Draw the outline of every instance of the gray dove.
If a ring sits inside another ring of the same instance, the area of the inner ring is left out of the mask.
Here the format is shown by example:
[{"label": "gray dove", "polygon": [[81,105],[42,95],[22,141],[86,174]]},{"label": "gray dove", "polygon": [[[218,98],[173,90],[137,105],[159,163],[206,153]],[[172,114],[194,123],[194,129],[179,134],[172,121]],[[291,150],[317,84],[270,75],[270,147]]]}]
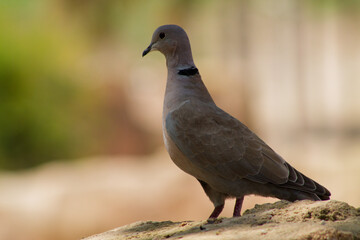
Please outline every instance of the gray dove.
[{"label": "gray dove", "polygon": [[199,181],[205,192],[214,205],[214,209],[208,219],[216,219],[224,209],[225,198],[236,198],[233,216],[240,216],[244,196],[251,194],[277,198],[292,201],[308,199],[316,201],[330,199],[330,192],[324,187],[295,169],[246,126],[234,117],[217,107],[204,84],[193,60],[189,39],[185,31],[177,25],[164,25],[155,30],[150,45],[143,52],[142,57],[154,50],[160,51],[165,57],[168,72],[162,119],[163,135],[165,146],[173,162],[181,169],[194,177]]}]

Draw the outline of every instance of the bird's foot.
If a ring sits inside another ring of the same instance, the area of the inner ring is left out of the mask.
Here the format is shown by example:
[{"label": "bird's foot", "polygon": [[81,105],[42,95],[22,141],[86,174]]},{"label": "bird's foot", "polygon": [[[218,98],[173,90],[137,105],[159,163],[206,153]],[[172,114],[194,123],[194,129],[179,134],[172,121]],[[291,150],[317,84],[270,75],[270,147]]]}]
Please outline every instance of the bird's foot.
[{"label": "bird's foot", "polygon": [[224,208],[224,204],[221,205],[217,206],[216,206],[210,216],[209,219],[215,219],[219,216],[223,209]]},{"label": "bird's foot", "polygon": [[223,222],[222,221],[222,219],[214,218],[211,218],[207,219],[207,224],[215,224]]}]

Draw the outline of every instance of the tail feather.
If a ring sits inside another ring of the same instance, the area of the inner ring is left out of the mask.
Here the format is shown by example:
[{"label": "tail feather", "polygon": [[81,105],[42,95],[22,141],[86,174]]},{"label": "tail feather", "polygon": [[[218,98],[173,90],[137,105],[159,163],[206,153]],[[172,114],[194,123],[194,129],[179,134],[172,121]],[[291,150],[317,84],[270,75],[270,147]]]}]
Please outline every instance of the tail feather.
[{"label": "tail feather", "polygon": [[323,186],[298,171],[289,164],[287,162],[286,164],[289,169],[289,181],[286,183],[278,185],[281,187],[293,189],[309,193],[315,194],[319,199],[324,200],[329,200],[331,195],[330,191]]}]

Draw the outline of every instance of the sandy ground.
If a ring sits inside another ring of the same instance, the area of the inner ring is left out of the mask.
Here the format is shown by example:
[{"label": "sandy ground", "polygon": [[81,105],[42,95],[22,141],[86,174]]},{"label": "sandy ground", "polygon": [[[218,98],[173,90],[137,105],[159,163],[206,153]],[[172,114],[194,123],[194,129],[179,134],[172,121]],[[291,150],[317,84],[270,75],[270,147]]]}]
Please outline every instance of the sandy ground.
[{"label": "sandy ground", "polygon": [[161,222],[139,222],[125,226],[100,234],[84,239],[86,240],[135,239],[245,239],[326,239],[360,239],[360,208],[356,209],[343,202],[333,200],[324,202],[314,202],[306,200],[293,203],[281,201],[271,204],[258,205],[254,208],[245,212],[242,217],[219,219],[214,223],[209,223],[205,221],[193,222],[173,222],[169,221]]}]

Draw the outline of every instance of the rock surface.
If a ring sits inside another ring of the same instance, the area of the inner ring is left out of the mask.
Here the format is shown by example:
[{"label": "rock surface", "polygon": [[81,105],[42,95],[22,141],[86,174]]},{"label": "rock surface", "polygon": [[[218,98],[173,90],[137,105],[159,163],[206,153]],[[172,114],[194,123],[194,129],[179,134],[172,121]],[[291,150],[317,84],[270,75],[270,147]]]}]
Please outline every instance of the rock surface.
[{"label": "rock surface", "polygon": [[169,221],[159,222],[150,221],[144,222],[138,222],[114,229],[110,231],[85,238],[84,240],[147,239],[302,239],[306,240],[341,239],[360,239],[360,208],[355,208],[343,202],[333,200],[322,202],[314,202],[307,200],[293,203],[284,201],[268,204],[257,205],[252,209],[245,211],[241,217],[235,218],[220,218],[214,223],[210,224],[205,221],[193,221],[173,222]]}]

